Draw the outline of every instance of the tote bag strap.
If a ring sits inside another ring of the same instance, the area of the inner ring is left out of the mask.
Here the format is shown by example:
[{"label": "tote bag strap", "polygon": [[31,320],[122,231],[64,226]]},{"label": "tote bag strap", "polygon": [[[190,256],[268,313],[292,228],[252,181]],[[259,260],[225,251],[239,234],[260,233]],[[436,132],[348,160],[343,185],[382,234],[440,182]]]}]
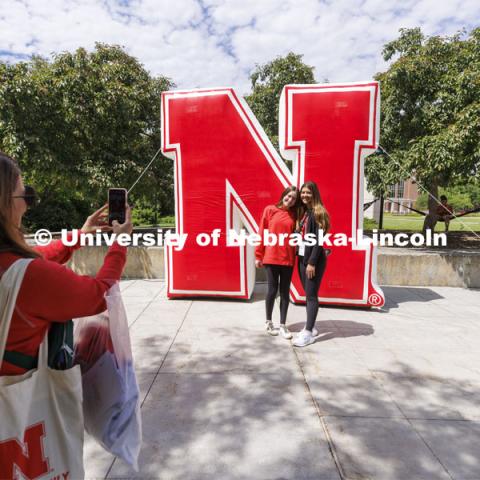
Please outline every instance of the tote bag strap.
[{"label": "tote bag strap", "polygon": [[33,259],[27,259],[23,258],[18,260],[17,260],[4,272],[0,281],[0,369],[2,364],[5,348],[10,327],[11,320],[15,307],[17,297],[27,268],[29,264]]}]

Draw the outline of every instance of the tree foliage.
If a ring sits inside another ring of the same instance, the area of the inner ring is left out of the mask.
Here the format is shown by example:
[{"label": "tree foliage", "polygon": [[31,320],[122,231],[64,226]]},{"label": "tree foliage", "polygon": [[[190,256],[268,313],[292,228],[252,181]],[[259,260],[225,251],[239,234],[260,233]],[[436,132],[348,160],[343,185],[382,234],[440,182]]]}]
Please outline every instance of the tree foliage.
[{"label": "tree foliage", "polygon": [[[78,210],[81,203],[88,204],[88,209],[105,201],[107,188],[111,186],[130,186],[160,146],[160,121],[159,108],[161,91],[171,88],[172,82],[166,77],[153,78],[137,60],[126,53],[121,47],[98,44],[91,53],[81,48],[72,53],[67,52],[54,55],[51,60],[34,56],[30,61],[13,64],[0,63],[0,148],[19,160],[27,181],[33,183],[39,190],[44,203],[43,211],[49,211],[48,204],[53,205],[60,199]],[[170,161],[160,156],[133,195],[140,201],[159,204],[162,213],[171,213],[173,206],[172,181],[172,166]],[[49,220],[31,212],[31,224]],[[65,225],[72,226],[69,218],[65,218]]]},{"label": "tree foliage", "polygon": [[278,57],[272,61],[262,65],[257,65],[250,77],[251,83],[252,93],[246,97],[246,100],[258,120],[274,145],[278,147],[278,121],[280,96],[284,86],[290,84],[309,84],[316,83],[313,71],[315,68],[307,65],[302,61],[302,55],[298,55],[291,52],[284,57]]},{"label": "tree foliage", "polygon": [[[401,30],[399,38],[385,45],[383,53],[385,61],[395,59],[387,71],[375,75],[381,84],[382,99],[381,114],[381,144],[390,155],[373,155],[366,160],[366,172],[369,189],[378,194],[386,192],[388,185],[413,176],[437,197],[439,186],[449,186],[468,182],[479,183],[480,169],[480,28],[475,29],[468,36],[464,32],[450,37],[433,36],[425,37],[419,28]],[[436,205],[432,198],[429,204],[430,210]]]},{"label": "tree foliage", "polygon": [[[32,227],[62,225],[77,226],[86,212],[106,199],[106,191],[109,186],[130,186],[160,146],[160,94],[174,85],[167,77],[152,77],[139,62],[118,46],[98,44],[91,53],[81,48],[72,53],[66,52],[54,55],[49,59],[38,57],[14,64],[0,63],[0,149],[19,159],[27,181],[37,186],[43,200],[42,214],[32,211],[28,219]],[[448,37],[423,35],[419,28],[401,30],[398,38],[384,46],[383,57],[392,63],[387,71],[375,75],[382,85],[381,144],[390,155],[371,155],[366,162],[366,173],[369,189],[377,194],[386,192],[389,185],[412,176],[438,197],[438,188],[466,184],[479,185],[480,168],[480,28]],[[280,95],[285,84],[315,84],[314,69],[303,62],[302,55],[290,53],[255,68],[250,78],[252,91],[246,100],[274,145],[278,147],[278,114]],[[173,213],[173,166],[171,160],[160,156],[133,192],[133,201],[141,210],[136,216],[146,223],[153,223],[156,216]]]},{"label": "tree foliage", "polygon": [[[470,210],[480,206],[480,184],[475,185],[470,183],[464,185],[444,188],[442,187],[439,188],[439,195],[446,195],[448,199],[448,203],[453,207],[455,211]],[[415,208],[424,209],[428,207],[428,197],[426,193],[422,193],[417,199],[415,204]]]}]

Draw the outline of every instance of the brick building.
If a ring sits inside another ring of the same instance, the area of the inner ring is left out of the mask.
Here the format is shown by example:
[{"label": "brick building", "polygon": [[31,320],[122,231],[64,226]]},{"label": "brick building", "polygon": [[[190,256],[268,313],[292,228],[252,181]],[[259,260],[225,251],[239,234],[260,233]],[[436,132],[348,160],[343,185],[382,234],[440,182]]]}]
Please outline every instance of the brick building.
[{"label": "brick building", "polygon": [[414,208],[414,205],[419,195],[418,189],[416,183],[409,179],[410,180],[403,181],[389,187],[388,197],[385,198],[384,205],[384,212],[399,214],[406,214],[412,212],[407,207]]}]

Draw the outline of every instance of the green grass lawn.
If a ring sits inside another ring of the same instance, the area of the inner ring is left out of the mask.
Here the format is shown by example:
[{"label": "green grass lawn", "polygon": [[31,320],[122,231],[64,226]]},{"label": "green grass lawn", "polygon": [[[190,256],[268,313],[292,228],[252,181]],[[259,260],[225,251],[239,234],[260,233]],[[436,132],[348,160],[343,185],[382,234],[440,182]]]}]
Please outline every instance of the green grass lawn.
[{"label": "green grass lawn", "polygon": [[[383,228],[392,230],[421,231],[425,217],[418,214],[398,215],[394,215],[387,213],[384,215]],[[469,231],[470,229],[474,231],[480,231],[480,214],[464,216],[457,220],[455,219],[450,222],[449,231]],[[441,232],[445,230],[445,226],[443,222],[438,222],[436,226],[435,231]]]}]

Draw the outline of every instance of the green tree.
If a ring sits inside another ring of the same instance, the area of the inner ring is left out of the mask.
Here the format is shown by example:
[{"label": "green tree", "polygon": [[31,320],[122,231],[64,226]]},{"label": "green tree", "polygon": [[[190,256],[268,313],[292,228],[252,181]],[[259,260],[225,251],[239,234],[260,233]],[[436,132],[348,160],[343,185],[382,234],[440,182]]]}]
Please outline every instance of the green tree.
[{"label": "green tree", "polygon": [[[435,36],[425,37],[419,28],[401,30],[399,38],[385,45],[383,55],[385,61],[396,58],[387,71],[376,75],[381,84],[382,97],[381,144],[390,155],[371,155],[366,163],[366,173],[369,189],[379,194],[387,191],[387,186],[412,176],[438,198],[438,187],[470,182],[478,184],[480,165],[480,28],[475,29],[468,35],[461,33],[448,37]],[[436,206],[435,200],[430,196],[428,204],[431,213]]]},{"label": "green tree", "polygon": [[[448,199],[448,203],[453,206],[456,211],[469,210],[480,207],[480,184],[475,185],[471,184],[466,184],[464,185],[454,186],[446,188],[439,187],[439,195],[446,195]],[[426,193],[422,193],[418,198],[416,202],[416,208],[423,209],[427,208],[428,204],[428,196]]]},{"label": "green tree", "polygon": [[246,97],[246,100],[258,120],[275,147],[278,147],[278,121],[280,96],[284,86],[290,84],[309,84],[316,83],[313,71],[315,68],[307,65],[302,61],[302,55],[298,55],[291,52],[284,57],[278,57],[272,61],[263,65],[257,65],[250,77],[251,81],[252,93]]},{"label": "green tree", "polygon": [[[99,43],[91,53],[81,48],[72,53],[59,53],[49,59],[34,57],[30,61],[13,64],[0,63],[0,148],[18,159],[28,181],[37,187],[43,199],[43,210],[51,212],[43,221],[47,222],[52,214],[50,207],[60,199],[80,209],[80,203],[88,204],[87,210],[105,201],[108,186],[130,186],[160,146],[160,94],[172,86],[172,82],[166,77],[153,78],[138,61],[119,47]],[[173,206],[173,170],[171,161],[160,156],[134,192],[133,199],[157,206],[163,214],[171,213]],[[43,219],[32,212],[32,227]],[[65,219],[65,226],[70,224],[70,217]]]}]

